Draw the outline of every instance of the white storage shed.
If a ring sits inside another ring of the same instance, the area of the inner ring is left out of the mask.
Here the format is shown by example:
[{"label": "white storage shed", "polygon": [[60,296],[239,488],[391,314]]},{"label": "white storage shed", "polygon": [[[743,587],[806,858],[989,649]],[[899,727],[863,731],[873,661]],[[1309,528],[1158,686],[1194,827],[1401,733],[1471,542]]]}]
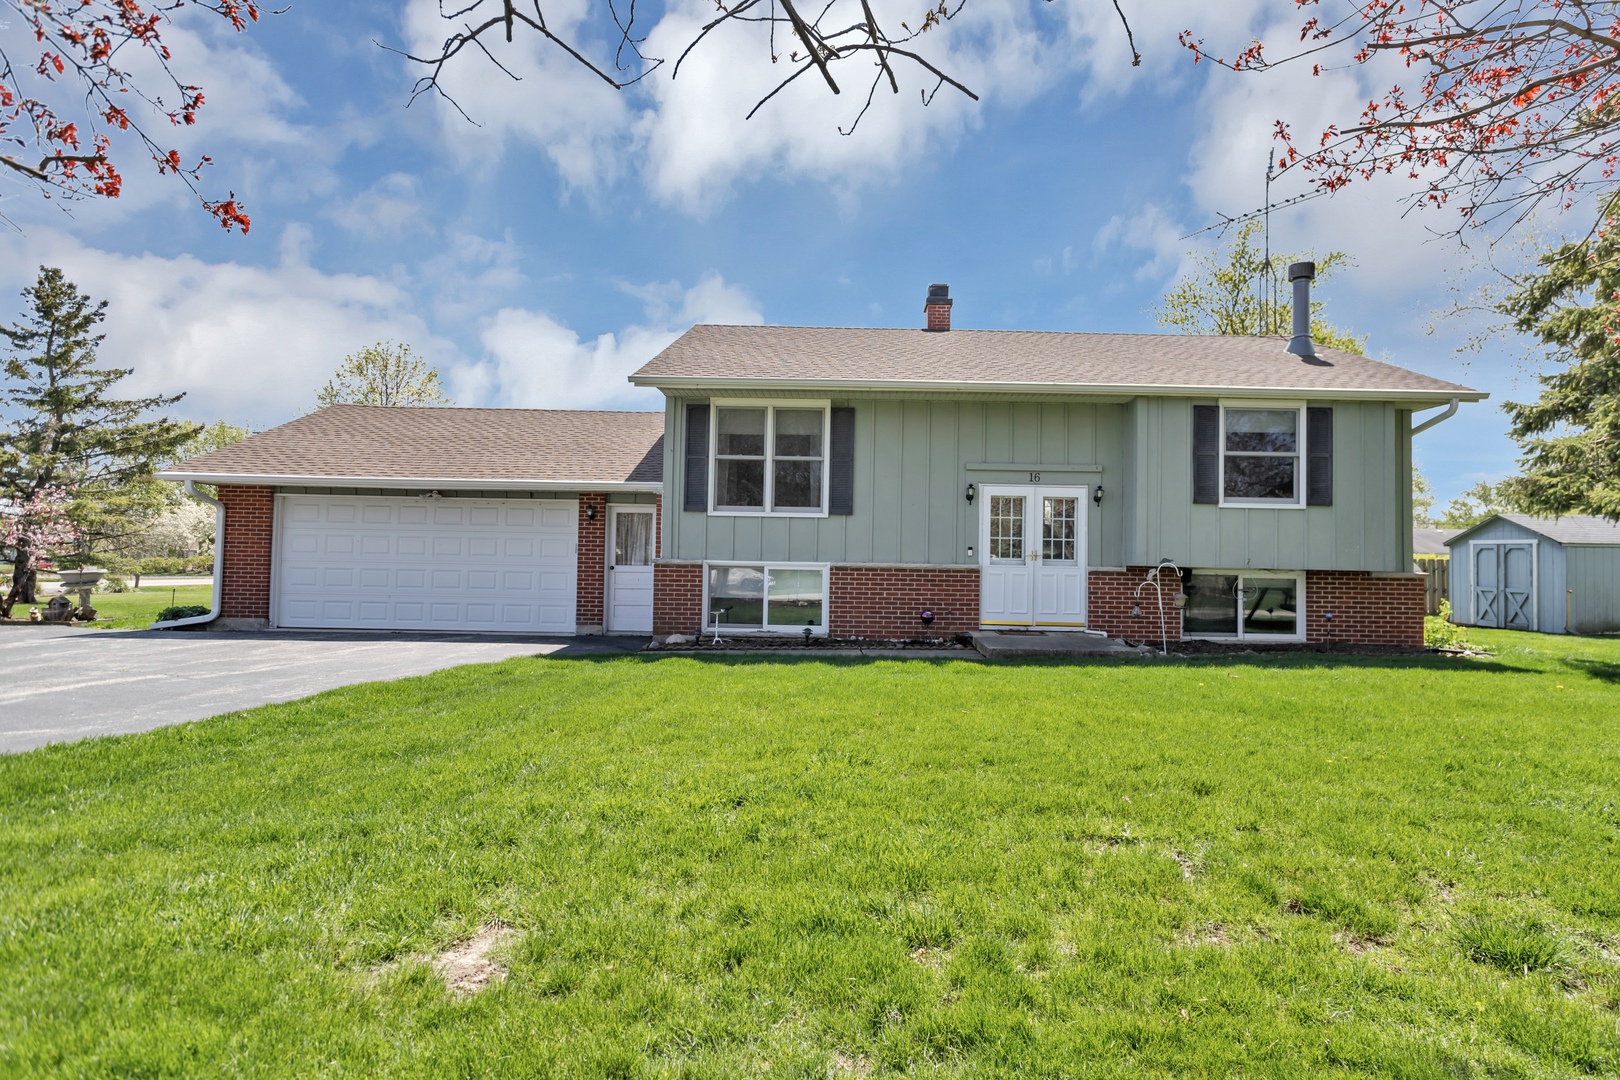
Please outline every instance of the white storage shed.
[{"label": "white storage shed", "polygon": [[1598,517],[1571,515],[1550,519],[1517,514],[1498,514],[1446,540],[1450,551],[1450,598],[1453,620],[1459,624],[1558,633],[1598,634],[1620,630],[1620,524]]}]

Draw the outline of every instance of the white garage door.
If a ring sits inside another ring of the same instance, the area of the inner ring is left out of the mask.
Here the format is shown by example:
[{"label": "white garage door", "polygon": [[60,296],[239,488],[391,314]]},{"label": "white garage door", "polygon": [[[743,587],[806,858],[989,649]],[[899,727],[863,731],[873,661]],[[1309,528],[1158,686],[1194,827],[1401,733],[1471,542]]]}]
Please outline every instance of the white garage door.
[{"label": "white garage door", "polygon": [[276,623],[282,627],[516,631],[571,634],[575,632],[577,502],[572,500],[493,500],[283,495],[278,550]]}]

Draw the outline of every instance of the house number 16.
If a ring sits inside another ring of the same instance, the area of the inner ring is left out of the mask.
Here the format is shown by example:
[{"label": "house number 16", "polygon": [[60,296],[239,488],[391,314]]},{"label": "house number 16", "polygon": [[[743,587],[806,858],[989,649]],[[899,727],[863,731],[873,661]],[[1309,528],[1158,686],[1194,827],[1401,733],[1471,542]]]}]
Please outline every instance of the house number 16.
[{"label": "house number 16", "polygon": [[1029,472],[1029,479],[1031,483],[1039,483],[1041,480],[1041,474],[1038,472]]}]

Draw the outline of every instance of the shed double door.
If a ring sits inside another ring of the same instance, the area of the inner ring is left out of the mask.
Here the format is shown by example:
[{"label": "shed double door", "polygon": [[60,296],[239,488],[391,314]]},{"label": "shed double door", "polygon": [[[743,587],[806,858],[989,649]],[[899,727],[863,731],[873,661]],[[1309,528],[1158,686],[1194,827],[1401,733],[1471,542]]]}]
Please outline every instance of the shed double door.
[{"label": "shed double door", "polygon": [[985,627],[1079,629],[1086,623],[1086,487],[982,485],[980,505],[981,624]]},{"label": "shed double door", "polygon": [[1536,544],[1532,542],[1472,543],[1470,554],[1473,597],[1473,623],[1480,626],[1522,630],[1537,630],[1537,614],[1535,602],[1536,570]]}]

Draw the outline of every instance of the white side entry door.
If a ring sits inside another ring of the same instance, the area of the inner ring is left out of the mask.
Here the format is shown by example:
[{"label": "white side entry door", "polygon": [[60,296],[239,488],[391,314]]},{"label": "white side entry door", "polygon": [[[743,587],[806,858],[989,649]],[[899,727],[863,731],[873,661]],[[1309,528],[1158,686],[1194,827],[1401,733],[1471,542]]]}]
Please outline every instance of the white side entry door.
[{"label": "white side entry door", "polygon": [[1083,628],[1086,620],[1086,487],[982,485],[980,510],[981,626]]},{"label": "white side entry door", "polygon": [[621,633],[651,633],[653,624],[653,567],[655,515],[651,506],[617,506],[609,505],[609,520],[607,590],[607,631]]}]

